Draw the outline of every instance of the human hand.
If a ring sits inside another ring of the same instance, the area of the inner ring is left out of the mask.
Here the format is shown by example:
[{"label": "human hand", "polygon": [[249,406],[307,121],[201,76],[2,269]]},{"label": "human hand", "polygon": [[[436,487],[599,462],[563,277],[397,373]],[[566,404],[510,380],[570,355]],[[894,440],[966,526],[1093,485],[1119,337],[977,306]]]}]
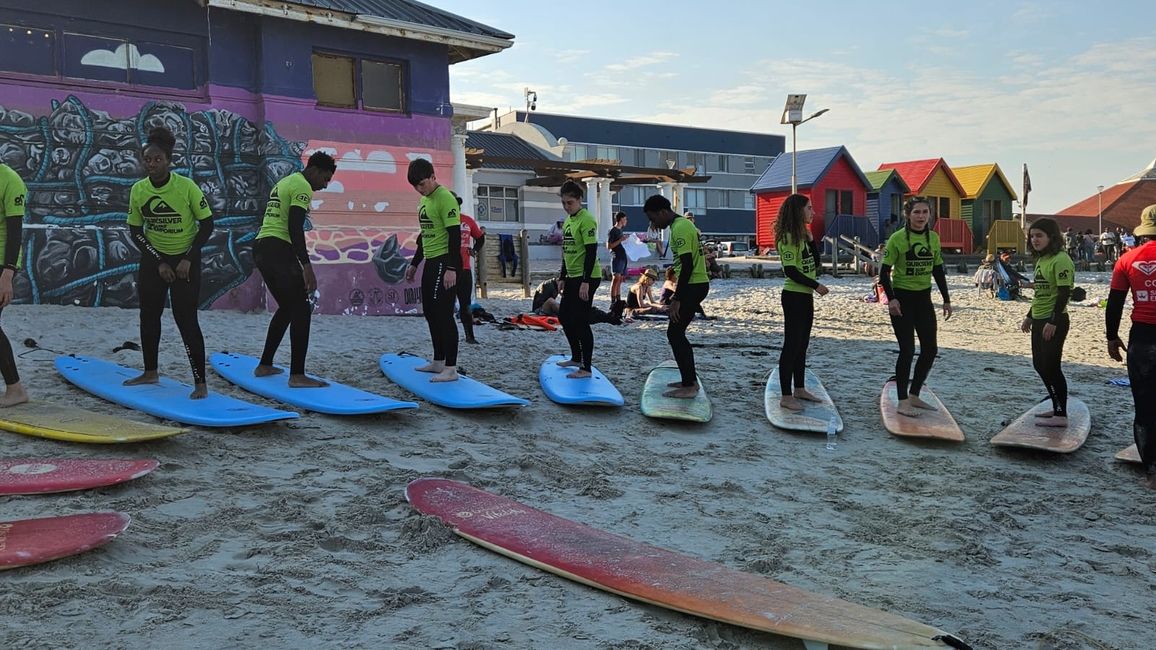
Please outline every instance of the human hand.
[{"label": "human hand", "polygon": [[176,277],[187,282],[189,279],[189,275],[191,268],[191,262],[187,259],[182,259],[177,265],[175,271]]},{"label": "human hand", "polygon": [[823,296],[828,295],[829,289],[826,285],[820,284],[815,290],[818,295]]},{"label": "human hand", "polygon": [[944,316],[945,321],[951,320],[950,319],[953,314],[953,310],[952,306],[950,302],[944,302],[942,308]]},{"label": "human hand", "polygon": [[158,273],[163,281],[167,283],[172,283],[176,278],[175,272],[169,264],[162,262],[158,267]]},{"label": "human hand", "polygon": [[12,301],[14,292],[13,285],[13,280],[14,272],[10,269],[4,269],[0,274],[0,308],[8,306]]},{"label": "human hand", "polygon": [[447,269],[444,274],[443,279],[443,287],[447,289],[453,289],[456,285],[456,271],[453,269]]},{"label": "human hand", "polygon": [[412,264],[406,268],[404,279],[408,282],[413,280],[416,274],[416,266]]},{"label": "human hand", "polygon": [[1122,349],[1125,353],[1127,350],[1127,346],[1123,341],[1118,338],[1108,341],[1108,353],[1111,358],[1116,361],[1122,361],[1124,360],[1121,354]]},{"label": "human hand", "polygon": [[302,270],[306,295],[311,296],[317,288],[317,282],[315,274],[311,266],[307,264],[303,266]]},{"label": "human hand", "polygon": [[902,312],[901,308],[900,301],[896,299],[891,299],[888,304],[888,310],[890,315],[900,317],[902,316]]},{"label": "human hand", "polygon": [[1055,324],[1051,323],[1048,323],[1043,326],[1042,333],[1043,339],[1046,341],[1050,341],[1054,335],[1057,328]]},{"label": "human hand", "polygon": [[1027,333],[1031,331],[1031,317],[1025,317],[1021,323],[1020,328],[1022,332]]},{"label": "human hand", "polygon": [[582,282],[579,286],[579,290],[578,295],[579,299],[583,301],[588,301],[589,297],[589,284],[586,282]]}]

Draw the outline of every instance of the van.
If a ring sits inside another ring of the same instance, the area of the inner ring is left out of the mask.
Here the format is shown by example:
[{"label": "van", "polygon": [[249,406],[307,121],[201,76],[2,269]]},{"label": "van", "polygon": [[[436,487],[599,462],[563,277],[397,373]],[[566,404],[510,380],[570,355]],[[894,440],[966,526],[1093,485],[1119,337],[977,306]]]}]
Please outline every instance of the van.
[{"label": "van", "polygon": [[742,256],[746,256],[751,252],[747,242],[733,241],[725,241],[718,244],[719,257]]}]

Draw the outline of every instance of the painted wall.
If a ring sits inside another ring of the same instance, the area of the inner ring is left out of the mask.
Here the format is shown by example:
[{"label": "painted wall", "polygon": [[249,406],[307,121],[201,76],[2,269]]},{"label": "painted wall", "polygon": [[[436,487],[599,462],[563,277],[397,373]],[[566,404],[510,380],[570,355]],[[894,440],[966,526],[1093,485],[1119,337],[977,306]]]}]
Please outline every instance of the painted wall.
[{"label": "painted wall", "polygon": [[893,197],[897,195],[900,197],[900,210],[894,214],[897,218],[893,228],[897,228],[902,222],[903,187],[894,177],[881,187],[877,193],[870,194],[877,203],[876,212],[872,215],[869,211],[868,215],[877,217],[877,223],[880,233],[887,232],[892,214],[892,207]]},{"label": "painted wall", "polygon": [[[961,199],[961,217],[968,222],[973,234],[975,248],[984,248],[987,235],[992,221],[1002,219],[1010,219],[1013,212],[1013,201],[1011,194],[998,177],[993,175],[989,181],[982,189],[975,199]],[[984,211],[984,205],[986,201],[1000,201],[1000,210],[998,215],[987,215]]]},{"label": "painted wall", "polygon": [[[947,197],[950,205],[950,218],[960,218],[961,212],[961,197],[958,191],[953,184],[944,171],[942,167],[939,167],[925,185],[921,193],[924,196]],[[941,216],[936,213],[936,217]]]},{"label": "painted wall", "polygon": [[[799,188],[799,193],[809,197],[815,214],[811,229],[817,237],[821,237],[826,230],[826,190],[848,191],[852,192],[852,211],[841,210],[841,214],[849,214],[863,216],[867,214],[867,192],[869,188],[860,179],[844,156],[840,156],[813,187]],[[756,246],[762,248],[774,246],[774,225],[783,202],[790,194],[789,189],[775,192],[762,192],[756,195]]]},{"label": "painted wall", "polygon": [[[267,296],[252,263],[251,247],[270,188],[278,179],[300,168],[313,151],[326,150],[338,159],[338,171],[329,189],[315,194],[307,239],[319,281],[318,312],[372,314],[415,313],[421,309],[415,284],[402,282],[405,260],[415,247],[417,194],[404,178],[408,161],[418,156],[433,160],[439,179],[449,186],[453,179],[447,53],[444,46],[197,7],[196,3],[149,3],[132,0],[114,3],[56,2],[67,12],[36,14],[0,0],[0,23],[45,30],[79,62],[84,41],[63,41],[68,30],[139,45],[141,55],[149,52],[149,40],[178,41],[189,51],[151,50],[159,63],[140,66],[185,71],[191,55],[195,88],[164,87],[166,73],[104,66],[109,78],[79,80],[56,74],[5,73],[0,62],[0,158],[19,172],[29,185],[28,227],[24,242],[25,270],[15,282],[19,302],[134,307],[138,253],[124,224],[129,187],[143,176],[138,147],[151,127],[166,124],[178,137],[173,170],[195,179],[211,201],[218,226],[205,251],[202,307],[265,309]],[[313,98],[311,60],[313,49],[405,62],[409,113],[402,114],[319,107]],[[152,85],[110,81],[138,73]],[[106,41],[92,41],[94,51]]]}]

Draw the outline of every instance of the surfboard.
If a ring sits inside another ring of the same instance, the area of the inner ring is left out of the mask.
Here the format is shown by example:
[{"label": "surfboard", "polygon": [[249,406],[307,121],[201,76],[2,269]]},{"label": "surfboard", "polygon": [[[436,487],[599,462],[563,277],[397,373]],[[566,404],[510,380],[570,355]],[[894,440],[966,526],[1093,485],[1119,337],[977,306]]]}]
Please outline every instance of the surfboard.
[{"label": "surfboard", "polygon": [[644,385],[640,403],[641,411],[645,416],[658,419],[670,419],[701,423],[709,422],[713,414],[711,402],[707,396],[701,375],[699,377],[700,389],[697,395],[691,399],[670,398],[662,394],[671,389],[668,384],[680,380],[681,376],[676,363],[672,360],[663,362],[651,370]]},{"label": "surfboard", "polygon": [[57,459],[0,459],[0,495],[22,495],[64,492],[109,486],[136,479],[153,471],[159,465],[158,461],[150,459],[131,460]]},{"label": "surfboard", "polygon": [[898,405],[895,381],[891,380],[884,385],[880,398],[880,409],[885,428],[892,434],[903,437],[929,438],[961,442],[965,440],[964,433],[936,395],[926,386],[921,390],[920,397],[925,401],[938,407],[936,411],[922,410],[919,417],[913,418],[901,415],[896,410]]},{"label": "surfboard", "polygon": [[1068,427],[1047,427],[1039,425],[1034,414],[1052,410],[1051,400],[1046,400],[1033,407],[1010,424],[990,440],[991,444],[996,446],[1026,448],[1062,453],[1070,453],[1076,451],[1085,443],[1090,431],[1090,414],[1087,405],[1079,399],[1068,397]]},{"label": "surfboard", "polygon": [[571,521],[455,481],[422,477],[408,484],[405,498],[421,513],[437,517],[453,528],[455,533],[481,546],[534,567],[615,594],[673,610],[754,629],[806,640],[808,649],[825,648],[827,643],[850,648],[947,648],[944,631],[899,616],[811,592],[705,560],[636,541]]},{"label": "surfboard", "polygon": [[186,424],[208,427],[230,427],[260,424],[280,420],[297,418],[298,414],[253,404],[212,391],[205,399],[193,400],[188,397],[193,387],[162,376],[159,383],[124,387],[123,380],[139,375],[140,371],[124,367],[98,358],[82,356],[58,356],[55,361],[56,368],[65,379],[80,388],[109,401],[158,417]]},{"label": "surfboard", "polygon": [[545,360],[540,367],[539,378],[541,386],[546,395],[554,402],[565,405],[598,406],[623,406],[624,399],[616,387],[597,368],[593,367],[591,378],[571,379],[566,376],[576,368],[558,366],[556,362],[568,360],[570,355],[552,355]]},{"label": "surfboard", "polygon": [[226,352],[211,354],[210,363],[214,370],[228,381],[252,393],[310,411],[333,415],[363,415],[418,408],[418,403],[395,400],[319,377],[308,376],[328,382],[329,386],[314,388],[291,388],[288,384],[288,368],[281,367],[283,373],[262,377],[253,376],[253,371],[260,362],[258,358]]},{"label": "surfboard", "polygon": [[390,380],[426,401],[448,408],[459,409],[471,409],[517,407],[528,405],[528,401],[505,393],[464,375],[460,375],[458,381],[438,383],[430,381],[432,374],[416,371],[417,367],[429,363],[423,358],[407,354],[386,353],[382,355],[379,362],[382,371]]},{"label": "surfboard", "polygon": [[130,522],[129,515],[117,512],[98,512],[55,517],[0,522],[0,570],[38,564],[78,554],[106,544],[126,529]]},{"label": "surfboard", "polygon": [[0,429],[32,436],[72,442],[97,444],[130,443],[159,439],[185,433],[186,429],[155,424],[148,424],[65,405],[46,402],[30,402],[0,409]]},{"label": "surfboard", "polygon": [[782,396],[779,381],[779,370],[775,368],[768,379],[764,394],[765,413],[771,424],[781,429],[810,432],[826,433],[831,419],[835,419],[837,432],[843,432],[843,420],[818,376],[808,368],[805,372],[805,388],[822,401],[814,402],[799,400],[806,408],[800,412],[782,408],[779,403]]},{"label": "surfboard", "polygon": [[1138,448],[1135,444],[1133,444],[1117,453],[1114,458],[1117,460],[1133,463],[1142,463]]}]

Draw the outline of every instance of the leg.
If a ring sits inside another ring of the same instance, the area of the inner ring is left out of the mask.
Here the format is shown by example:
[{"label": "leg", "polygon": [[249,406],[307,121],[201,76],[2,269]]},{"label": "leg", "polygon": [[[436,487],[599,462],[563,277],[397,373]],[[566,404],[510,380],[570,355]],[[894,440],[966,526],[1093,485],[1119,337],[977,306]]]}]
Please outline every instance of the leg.
[{"label": "leg", "polygon": [[904,416],[915,417],[920,413],[908,403],[908,387],[912,361],[914,357],[914,346],[915,329],[913,315],[908,309],[909,296],[915,295],[898,289],[895,293],[903,312],[903,316],[891,316],[890,320],[899,346],[899,353],[895,367],[895,378],[897,391],[898,407],[897,411]]},{"label": "leg", "polygon": [[805,377],[807,353],[814,319],[814,309],[813,294],[799,294],[803,297],[802,304],[800,330],[799,334],[800,340],[798,347],[793,377],[794,385],[794,394],[799,399],[810,401],[818,401],[818,399],[805,389]]},{"label": "leg", "polygon": [[144,366],[144,371],[141,375],[124,381],[124,385],[134,385],[159,383],[158,365],[159,347],[161,332],[161,316],[170,286],[161,279],[158,271],[159,262],[147,254],[142,254],[137,284],[138,297],[140,309],[139,318],[141,343]]},{"label": "leg", "polygon": [[12,348],[8,338],[0,327],[0,370],[6,385],[6,392],[0,399],[0,407],[7,407],[26,402],[30,400],[20,380]]},{"label": "leg", "polygon": [[1146,475],[1144,484],[1151,489],[1156,490],[1156,327],[1133,325],[1128,343],[1127,364],[1135,411],[1133,430],[1134,437]]},{"label": "leg", "polygon": [[457,300],[459,308],[459,317],[462,324],[466,342],[472,344],[478,343],[474,336],[474,323],[471,308],[474,291],[472,270],[463,268],[458,274],[457,282],[455,287]]},{"label": "leg", "polygon": [[190,399],[200,399],[206,397],[208,393],[207,389],[205,363],[205,348],[202,330],[199,325],[198,311],[201,285],[200,280],[201,260],[193,257],[188,280],[175,279],[170,289],[172,311],[193,372],[194,390],[190,395]]},{"label": "leg", "polygon": [[805,343],[802,340],[802,304],[798,297],[803,295],[801,293],[783,290],[781,294],[781,304],[783,311],[783,338],[778,367],[781,395],[780,406],[795,411],[802,411],[805,407],[794,397],[792,389],[796,372],[795,367],[799,360],[798,348]]},{"label": "leg", "polygon": [[575,317],[579,322],[577,334],[580,354],[580,365],[578,369],[567,376],[571,378],[583,378],[591,376],[592,358],[594,343],[593,331],[590,324],[593,301],[600,280],[592,279],[588,284],[588,293],[585,301],[577,297],[577,289],[574,296],[578,305]]},{"label": "leg", "polygon": [[272,317],[267,330],[266,340],[258,366],[254,370],[255,376],[267,376],[284,372],[279,368],[273,365],[275,354],[291,322],[291,313],[289,306],[292,302],[289,284],[283,277],[285,270],[280,259],[284,253],[283,247],[277,244],[282,241],[272,236],[257,240],[254,246],[254,262],[262,276],[263,281],[277,303],[277,308]]},{"label": "leg", "polygon": [[902,306],[905,312],[912,306],[917,306],[914,316],[914,326],[919,340],[920,350],[910,388],[909,402],[914,406],[929,410],[937,410],[934,406],[920,399],[919,394],[928,377],[938,351],[937,342],[937,322],[934,307],[931,301],[930,290],[916,294],[920,297],[917,301],[904,302]]},{"label": "leg", "polygon": [[427,258],[422,269],[421,286],[423,313],[429,330],[433,352],[433,357],[431,362],[415,369],[420,372],[440,373],[445,367],[445,352],[442,346],[440,324],[437,319],[437,307],[436,303],[437,285],[440,281],[441,274],[437,268],[438,264],[436,260]]},{"label": "leg", "polygon": [[458,295],[454,288],[447,289],[444,285],[444,279],[448,266],[448,255],[432,260],[436,275],[433,290],[432,302],[424,306],[432,312],[433,318],[430,326],[439,342],[435,345],[442,351],[443,368],[429,380],[435,382],[448,382],[457,380],[458,329],[453,316],[454,304]]},{"label": "leg", "polygon": [[678,324],[673,319],[668,324],[667,337],[681,374],[681,384],[664,393],[664,396],[685,399],[693,398],[699,391],[693,348],[685,334],[699,306],[709,290],[709,284],[688,285],[685,296],[680,296]]},{"label": "leg", "polygon": [[[580,281],[576,279],[566,279],[563,286],[563,293],[559,308],[558,317],[570,347],[570,360],[558,364],[567,367],[573,367],[580,366],[582,358],[579,335],[580,324],[578,315],[580,304],[577,295]],[[582,320],[585,327],[590,327],[583,314]]]}]

